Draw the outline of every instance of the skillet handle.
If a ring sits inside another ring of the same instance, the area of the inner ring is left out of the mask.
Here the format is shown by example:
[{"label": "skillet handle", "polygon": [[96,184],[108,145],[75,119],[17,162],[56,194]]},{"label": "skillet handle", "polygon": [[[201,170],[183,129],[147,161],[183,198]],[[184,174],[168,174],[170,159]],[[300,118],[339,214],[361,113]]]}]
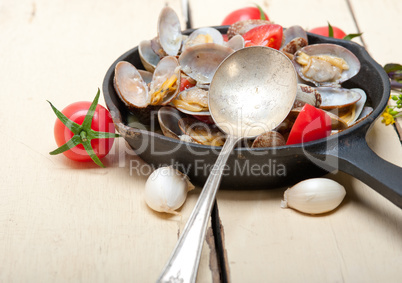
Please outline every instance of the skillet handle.
[{"label": "skillet handle", "polygon": [[[326,157],[337,158],[338,162],[339,170],[349,174],[360,180],[372,188],[400,208],[402,208],[402,168],[395,165],[379,157],[368,145],[365,138],[365,133],[361,133],[356,135],[350,135],[345,139],[340,139],[337,147],[329,146],[326,151]],[[325,153],[321,150],[321,154],[318,154],[319,159]]]}]

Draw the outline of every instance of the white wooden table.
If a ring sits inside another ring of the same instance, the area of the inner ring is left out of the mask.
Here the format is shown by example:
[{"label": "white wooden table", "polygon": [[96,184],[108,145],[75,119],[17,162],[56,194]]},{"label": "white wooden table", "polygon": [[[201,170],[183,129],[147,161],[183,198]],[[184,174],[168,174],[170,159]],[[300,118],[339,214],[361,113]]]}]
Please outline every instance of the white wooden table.
[{"label": "white wooden table", "polygon": [[[47,153],[56,147],[53,137],[54,116],[46,100],[50,100],[60,109],[75,101],[84,100],[91,101],[102,83],[106,70],[119,55],[137,45],[141,40],[155,37],[157,16],[166,2],[154,0],[77,1],[55,0],[16,1],[4,0],[0,2],[0,104],[3,108],[0,112],[0,146],[2,162],[0,184],[0,282],[154,282],[169,256],[200,192],[200,188],[193,190],[178,217],[153,212],[146,205],[143,198],[144,183],[150,172],[146,164],[129,150],[123,139],[117,139],[111,153],[104,159],[106,170],[90,164],[77,164],[61,156],[51,156]],[[345,186],[347,195],[341,207],[334,213],[320,217],[313,217],[280,208],[280,202],[285,188],[262,191],[219,191],[217,197],[224,237],[229,280],[233,282],[402,282],[402,211],[356,179],[343,173],[327,175]],[[392,62],[402,63],[400,30],[401,26],[402,0],[365,0],[333,1],[307,0],[223,1],[191,1],[193,27],[219,25],[226,14],[235,9],[259,3],[273,21],[286,27],[297,24],[307,29],[331,23],[350,33],[362,32],[365,45],[372,57],[382,65]],[[398,136],[392,126],[385,127],[378,119],[368,136],[368,143],[379,156],[402,167],[402,150]],[[216,282],[219,278],[213,241],[204,246],[197,282]],[[180,0],[168,0],[169,5],[180,14]],[[139,164],[141,171],[129,170],[132,163]]]}]

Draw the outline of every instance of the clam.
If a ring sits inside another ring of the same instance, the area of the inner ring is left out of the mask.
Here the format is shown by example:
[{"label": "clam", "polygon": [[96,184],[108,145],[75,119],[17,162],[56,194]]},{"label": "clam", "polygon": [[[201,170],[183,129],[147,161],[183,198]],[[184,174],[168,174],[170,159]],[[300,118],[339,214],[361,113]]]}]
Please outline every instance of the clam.
[{"label": "clam", "polygon": [[274,147],[283,146],[287,143],[285,139],[279,132],[275,131],[270,131],[262,134],[257,137],[253,142],[251,146],[253,148]]},{"label": "clam", "polygon": [[161,58],[167,55],[160,43],[158,37],[156,37],[151,40],[151,47],[155,54]]},{"label": "clam", "polygon": [[179,61],[183,72],[195,80],[199,83],[204,84],[208,84],[210,83],[215,72],[220,63],[229,55],[233,52],[233,49],[225,46],[213,43],[205,43],[189,47],[179,56]]},{"label": "clam", "polygon": [[297,92],[296,97],[293,108],[304,106],[306,103],[316,107],[319,107],[321,104],[321,96],[319,92],[313,87],[303,84],[299,83],[297,86]]},{"label": "clam", "polygon": [[151,102],[147,86],[138,70],[130,63],[125,61],[121,61],[116,64],[115,71],[114,86],[117,93],[119,97],[124,103],[127,107],[131,109],[136,108],[144,108],[148,106]]},{"label": "clam", "polygon": [[150,84],[150,88],[149,92],[151,105],[166,105],[176,97],[179,92],[180,86],[180,67],[177,58],[173,56],[166,56],[159,62],[153,74],[152,80]]},{"label": "clam", "polygon": [[302,48],[308,45],[308,40],[306,32],[301,26],[292,26],[286,29],[283,33],[285,40],[280,49],[280,51],[284,52],[285,54],[287,53],[292,55]]},{"label": "clam", "polygon": [[222,45],[224,44],[223,36],[222,35],[217,29],[210,27],[205,27],[203,28],[199,28],[192,32],[184,42],[182,49],[183,52],[186,48],[196,45],[206,43],[214,43]]},{"label": "clam", "polygon": [[168,137],[176,139],[180,139],[182,132],[179,126],[178,121],[183,118],[184,118],[184,115],[176,109],[172,107],[168,106],[162,106],[158,111],[158,121],[161,129],[164,135]]},{"label": "clam", "polygon": [[194,118],[187,117],[179,120],[179,126],[182,131],[185,135],[190,137],[196,142],[204,145],[221,146],[225,143],[225,135],[221,132],[217,126],[204,123]]},{"label": "clam", "polygon": [[158,23],[158,40],[160,44],[164,51],[167,55],[176,56],[181,48],[182,43],[182,39],[181,26],[179,18],[174,10],[166,5],[162,10],[159,16]]},{"label": "clam", "polygon": [[156,65],[158,64],[160,60],[160,56],[157,55],[153,50],[151,46],[151,41],[149,40],[145,40],[140,42],[138,49],[140,59],[145,69],[150,72],[154,72]]},{"label": "clam", "polygon": [[227,34],[229,39],[230,39],[236,35],[242,35],[244,34],[253,28],[257,27],[258,26],[271,23],[270,21],[258,19],[249,19],[247,20],[239,21],[231,25],[228,29]]},{"label": "clam", "polygon": [[322,101],[320,108],[326,110],[333,110],[338,111],[339,115],[343,115],[355,107],[356,107],[356,102],[360,100],[362,96],[360,93],[352,90],[343,88],[321,87],[317,87],[316,90],[320,93]]},{"label": "clam", "polygon": [[353,123],[357,120],[361,113],[363,109],[367,99],[367,96],[364,90],[357,88],[353,88],[352,91],[357,92],[361,95],[361,99],[358,100],[352,108],[351,110],[350,110],[339,118],[342,118],[349,126],[355,124]]},{"label": "clam", "polygon": [[360,63],[356,56],[347,49],[341,46],[333,44],[316,44],[304,47],[295,53],[293,60],[295,68],[301,78],[305,80],[313,83],[317,86],[338,86],[343,82],[355,76],[360,71]]},{"label": "clam", "polygon": [[180,92],[176,98],[172,102],[173,105],[180,110],[189,111],[184,113],[193,114],[198,114],[202,112],[208,111],[208,91],[199,87],[195,86],[195,87],[190,88]]},{"label": "clam", "polygon": [[149,89],[141,74],[141,73],[145,76],[149,76],[149,74],[142,72],[140,73],[130,62],[122,61],[117,63],[115,69],[114,85],[117,93],[120,98],[130,109],[139,108],[144,108],[150,105],[165,105],[175,98],[179,91],[180,81],[180,67],[176,58],[172,56],[166,56],[157,65],[151,81]]},{"label": "clam", "polygon": [[226,46],[236,51],[242,48],[244,48],[245,44],[244,38],[240,35],[234,35],[227,43],[226,41]]}]

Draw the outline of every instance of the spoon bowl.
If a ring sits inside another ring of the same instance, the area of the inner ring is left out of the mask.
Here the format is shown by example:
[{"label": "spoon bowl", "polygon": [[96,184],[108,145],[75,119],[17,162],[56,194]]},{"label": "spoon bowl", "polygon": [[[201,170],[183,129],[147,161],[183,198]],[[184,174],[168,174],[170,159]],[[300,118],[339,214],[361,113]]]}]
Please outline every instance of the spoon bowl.
[{"label": "spoon bowl", "polygon": [[258,46],[241,49],[228,56],[218,67],[213,77],[209,92],[209,105],[211,116],[218,127],[227,134],[226,141],[223,146],[186,225],[167,264],[159,277],[158,282],[195,282],[208,220],[225,165],[229,156],[237,142],[243,138],[253,137],[273,129],[283,121],[290,111],[296,97],[297,87],[297,76],[292,63],[285,55],[272,48]]},{"label": "spoon bowl", "polygon": [[297,76],[295,70],[290,64],[290,60],[280,52],[271,48],[260,46],[254,46],[238,50],[223,61],[215,73],[209,89],[209,107],[211,115],[216,125],[226,134],[239,137],[251,138],[271,130],[279,125],[286,117],[291,109],[295,99],[297,84]]}]

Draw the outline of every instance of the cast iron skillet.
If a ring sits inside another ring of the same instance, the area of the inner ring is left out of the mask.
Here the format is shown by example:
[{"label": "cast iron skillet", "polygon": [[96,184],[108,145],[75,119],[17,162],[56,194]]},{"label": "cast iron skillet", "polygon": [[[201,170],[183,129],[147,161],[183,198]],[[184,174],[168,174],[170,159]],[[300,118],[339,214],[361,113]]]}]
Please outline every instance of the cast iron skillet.
[{"label": "cast iron skillet", "polygon": [[[401,181],[402,169],[382,159],[368,147],[365,138],[367,132],[377,118],[381,115],[387,104],[390,91],[389,79],[383,68],[372,59],[364,48],[353,42],[329,38],[316,35],[308,34],[309,44],[322,43],[333,43],[343,46],[353,52],[359,59],[361,63],[361,70],[356,76],[342,84],[346,88],[358,87],[365,90],[374,110],[371,115],[356,125],[326,139],[295,145],[272,148],[251,149],[247,148],[236,148],[230,156],[222,179],[221,188],[237,190],[268,189],[291,185],[303,179],[322,176],[328,172],[339,170],[347,173],[359,179],[374,189],[399,207],[402,207],[402,188]],[[117,129],[127,142],[144,161],[156,168],[160,166],[171,165],[188,175],[193,183],[202,186],[206,180],[221,148],[183,142],[163,136],[157,132],[134,128],[127,126],[127,117],[129,111],[119,99],[113,87],[114,68],[117,62],[124,60],[130,62],[138,68],[143,69],[139,56],[137,46],[122,55],[111,65],[104,78],[103,89],[106,104],[110,111]],[[223,33],[227,33],[227,27],[215,27]],[[151,124],[156,125],[157,118],[155,114],[151,118]],[[188,34],[193,30],[186,30],[184,34]]]}]

